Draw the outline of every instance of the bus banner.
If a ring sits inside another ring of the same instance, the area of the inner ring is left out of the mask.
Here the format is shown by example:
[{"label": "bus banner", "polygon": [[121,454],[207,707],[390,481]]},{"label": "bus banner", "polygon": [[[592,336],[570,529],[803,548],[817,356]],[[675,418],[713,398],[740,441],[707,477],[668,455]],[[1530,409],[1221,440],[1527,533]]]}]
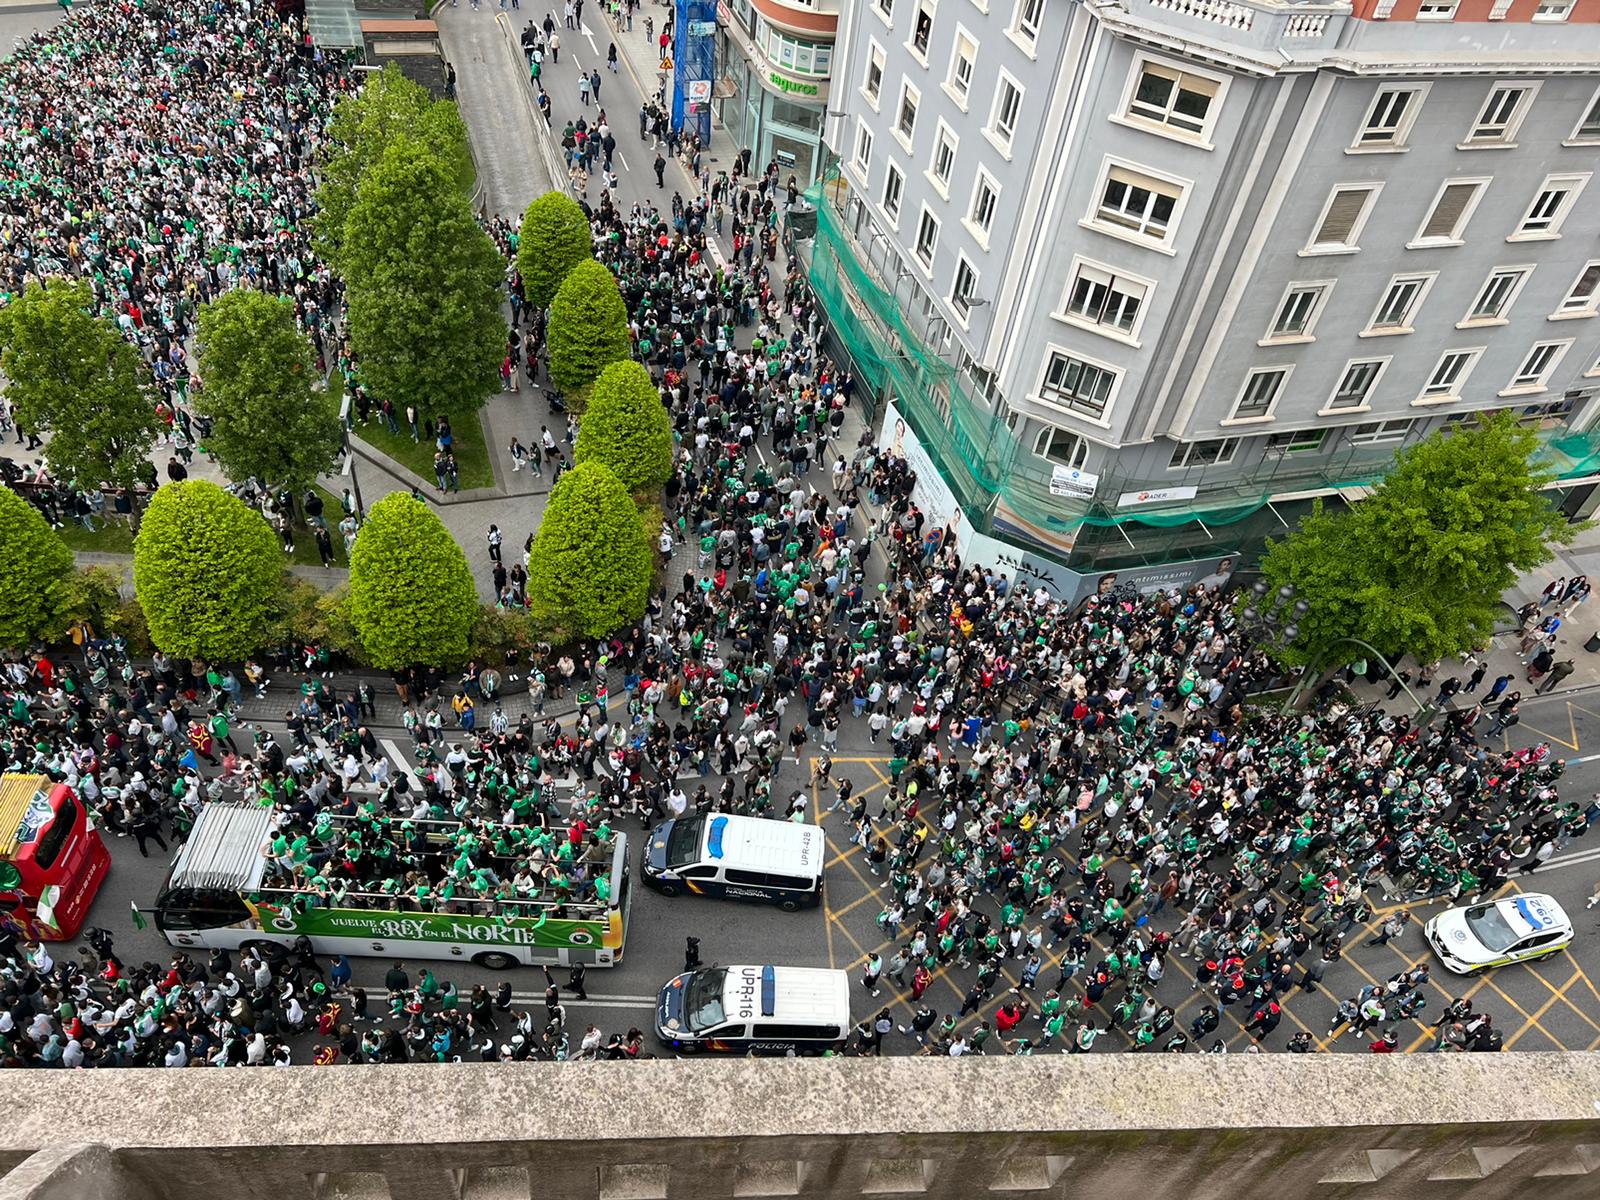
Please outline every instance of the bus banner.
[{"label": "bus banner", "polygon": [[511,917],[484,917],[461,914],[330,908],[315,908],[303,911],[258,901],[252,906],[263,929],[292,935],[357,937],[397,941],[434,941],[508,946],[593,947],[598,939],[601,948],[617,950],[623,945],[623,919],[619,910],[610,910],[604,919],[583,920]]}]

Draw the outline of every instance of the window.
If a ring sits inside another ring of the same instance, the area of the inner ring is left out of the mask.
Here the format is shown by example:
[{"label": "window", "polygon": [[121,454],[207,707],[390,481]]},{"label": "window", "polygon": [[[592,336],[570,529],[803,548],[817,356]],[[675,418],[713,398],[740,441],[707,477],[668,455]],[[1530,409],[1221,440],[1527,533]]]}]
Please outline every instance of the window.
[{"label": "window", "polygon": [[1395,276],[1389,284],[1365,332],[1409,332],[1422,299],[1432,280],[1432,275]]},{"label": "window", "polygon": [[1325,407],[1324,411],[1338,411],[1364,408],[1368,406],[1372,391],[1387,364],[1387,359],[1358,360],[1348,363],[1333,394]]},{"label": "window", "polygon": [[1578,125],[1572,133],[1571,141],[1582,142],[1600,141],[1600,90],[1590,100]]},{"label": "window", "polygon": [[977,286],[978,274],[964,255],[958,258],[958,263],[950,297],[952,306],[964,321],[969,317],[972,306],[971,301]]},{"label": "window", "polygon": [[903,82],[895,131],[904,143],[908,144],[913,140],[918,107],[920,103],[920,92],[908,82]]},{"label": "window", "polygon": [[975,67],[977,44],[965,31],[957,30],[947,84],[951,93],[964,110],[969,100]]},{"label": "window", "polygon": [[1116,377],[1114,372],[1057,352],[1051,352],[1039,397],[1052,405],[1096,419],[1102,419],[1106,413]]},{"label": "window", "polygon": [[1031,46],[1037,39],[1041,24],[1044,10],[1044,0],[1017,0],[1012,32],[1017,37]]},{"label": "window", "polygon": [[1417,20],[1449,20],[1454,17],[1457,6],[1457,0],[1423,0],[1418,7]]},{"label": "window", "polygon": [[1335,188],[1326,204],[1308,249],[1313,252],[1325,252],[1357,249],[1356,241],[1379,189],[1376,185],[1354,185]]},{"label": "window", "polygon": [[1479,293],[1467,315],[1465,323],[1487,322],[1491,321],[1503,323],[1512,303],[1532,269],[1527,267],[1506,267],[1493,270]]},{"label": "window", "polygon": [[1435,400],[1445,398],[1455,399],[1460,397],[1462,387],[1481,353],[1479,349],[1446,351],[1441,357],[1421,392],[1421,399]]},{"label": "window", "polygon": [[1526,84],[1498,84],[1492,89],[1467,138],[1466,144],[1470,146],[1510,146],[1534,93],[1534,86]]},{"label": "window", "polygon": [[79,816],[78,801],[71,795],[64,795],[58,808],[50,823],[38,840],[33,851],[33,863],[41,870],[48,870],[52,868],[72,833]]},{"label": "window", "polygon": [[1223,465],[1233,461],[1240,438],[1226,438],[1181,444],[1176,447],[1169,463],[1169,470],[1196,466]]},{"label": "window", "polygon": [[869,49],[869,58],[861,90],[876,110],[880,100],[885,64],[885,51],[873,41]]},{"label": "window", "polygon": [[1246,381],[1229,420],[1242,420],[1261,419],[1269,417],[1292,368],[1283,367],[1259,369],[1251,372]]},{"label": "window", "polygon": [[941,191],[947,195],[958,143],[956,135],[941,121],[938,131],[938,137],[934,151],[930,171],[931,176]]},{"label": "window", "polygon": [[1291,284],[1279,307],[1268,334],[1268,339],[1284,339],[1308,337],[1313,323],[1329,290],[1331,285],[1323,283],[1309,284]]},{"label": "window", "polygon": [[887,164],[883,197],[883,209],[892,222],[898,223],[903,195],[903,175],[897,165],[892,162]]},{"label": "window", "polygon": [[1393,149],[1402,148],[1426,90],[1412,87],[1396,88],[1386,87],[1379,90],[1370,107],[1355,140],[1354,149]]},{"label": "window", "polygon": [[1600,305],[1600,261],[1592,261],[1586,264],[1570,291],[1557,310],[1559,316],[1593,316]]},{"label": "window", "polygon": [[1087,443],[1081,438],[1067,431],[1047,426],[1039,431],[1034,444],[1034,453],[1053,462],[1075,469],[1083,467],[1087,454]]},{"label": "window", "polygon": [[1068,292],[1065,311],[1079,322],[1132,335],[1149,286],[1095,265],[1083,263],[1078,266]]},{"label": "window", "polygon": [[1531,348],[1518,371],[1512,379],[1506,390],[1536,390],[1545,388],[1550,376],[1571,342],[1546,342],[1536,344]]},{"label": "window", "polygon": [[998,204],[999,186],[981,167],[978,171],[972,199],[969,221],[973,228],[984,236],[980,240],[986,241],[991,229]]},{"label": "window", "polygon": [[931,268],[939,230],[939,221],[924,204],[921,213],[914,246],[915,257],[926,267]]},{"label": "window", "polygon": [[1560,228],[1588,177],[1584,175],[1551,175],[1541,184],[1517,230],[1510,240],[1552,238],[1559,235]]},{"label": "window", "polygon": [[918,5],[912,32],[910,47],[919,56],[925,60],[930,42],[933,22],[933,3],[929,0],[922,0]]},{"label": "window", "polygon": [[1388,444],[1403,441],[1414,424],[1412,419],[1395,419],[1391,420],[1359,424],[1350,428],[1346,437],[1350,444],[1365,446]]},{"label": "window", "polygon": [[863,122],[859,118],[852,163],[864,174],[868,171],[870,164],[873,139],[871,132]]},{"label": "window", "polygon": [[1411,245],[1429,245],[1458,244],[1466,224],[1484,187],[1485,181],[1479,180],[1445,182],[1436,198],[1432,210]]},{"label": "window", "polygon": [[1127,116],[1136,122],[1172,131],[1191,139],[1203,136],[1208,127],[1208,119],[1220,88],[1219,81],[1154,62],[1141,61],[1137,81],[1127,107]]},{"label": "window", "polygon": [[1120,166],[1111,166],[1094,217],[1097,222],[1131,231],[1145,238],[1158,242],[1166,242],[1175,211],[1182,194],[1181,186]]},{"label": "window", "polygon": [[1022,89],[1008,76],[1002,72],[996,93],[990,125],[988,131],[992,140],[1003,149],[1008,151],[1013,140],[1019,117],[1023,94]]},{"label": "window", "polygon": [[1574,0],[1540,0],[1533,17],[1533,21],[1550,22],[1562,22],[1568,19],[1574,4]]},{"label": "window", "polygon": [[1292,431],[1273,434],[1267,438],[1265,449],[1268,456],[1277,456],[1302,453],[1313,453],[1321,450],[1327,437],[1329,431],[1325,429],[1309,429],[1311,430]]},{"label": "window", "polygon": [[893,18],[894,0],[873,0],[874,9],[884,21],[892,26]]}]

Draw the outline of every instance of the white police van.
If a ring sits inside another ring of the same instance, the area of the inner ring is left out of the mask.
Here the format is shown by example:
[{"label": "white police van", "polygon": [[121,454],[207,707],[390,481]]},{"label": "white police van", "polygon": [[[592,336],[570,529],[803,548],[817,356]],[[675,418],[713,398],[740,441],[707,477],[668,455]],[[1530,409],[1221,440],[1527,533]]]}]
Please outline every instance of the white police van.
[{"label": "white police van", "polygon": [[790,912],[820,903],[827,842],[821,826],[755,817],[724,814],[699,814],[664,821],[651,832],[641,859],[641,881],[667,897],[687,894],[764,901]]},{"label": "white police van", "polygon": [[1573,925],[1558,902],[1546,893],[1525,893],[1496,900],[1449,909],[1430,920],[1423,929],[1426,939],[1448,971],[1462,976],[1495,967],[1545,958],[1566,948],[1574,938]]},{"label": "white police van", "polygon": [[844,970],[764,965],[697,968],[674,977],[661,989],[657,1009],[656,1034],[663,1044],[681,1053],[716,1052],[765,1055],[818,1054],[839,1048],[851,1030],[848,974]]}]

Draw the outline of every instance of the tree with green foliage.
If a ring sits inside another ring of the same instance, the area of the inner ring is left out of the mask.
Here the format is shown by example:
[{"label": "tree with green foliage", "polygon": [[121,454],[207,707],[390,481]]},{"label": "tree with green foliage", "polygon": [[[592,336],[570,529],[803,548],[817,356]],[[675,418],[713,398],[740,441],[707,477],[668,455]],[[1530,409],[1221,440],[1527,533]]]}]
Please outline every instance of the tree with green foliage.
[{"label": "tree with green foliage", "polygon": [[520,228],[516,260],[525,299],[536,309],[548,308],[572,267],[593,258],[593,237],[588,217],[572,197],[560,192],[549,192],[533,200],[526,211]]},{"label": "tree with green foliage", "polygon": [[470,415],[500,388],[499,366],[506,352],[506,324],[502,314],[504,266],[496,247],[474,218],[467,200],[436,155],[420,143],[403,138],[390,146],[362,180],[348,221],[344,253],[350,335],[362,381],[377,397],[390,399],[402,414],[410,404],[430,415]]},{"label": "tree with green foliage", "polygon": [[1293,643],[1279,647],[1279,658],[1292,665],[1335,665],[1364,657],[1358,646],[1338,658],[1328,658],[1346,639],[1361,639],[1393,662],[1408,652],[1426,662],[1485,645],[1503,608],[1501,597],[1520,575],[1551,559],[1550,544],[1567,542],[1580,527],[1569,524],[1540,489],[1552,476],[1532,463],[1540,440],[1507,413],[1483,419],[1476,427],[1456,426],[1399,453],[1395,468],[1370,496],[1347,512],[1329,516],[1319,505],[1283,542],[1270,542],[1261,568],[1273,589],[1288,583],[1308,605]]},{"label": "tree with green foliage", "polygon": [[204,386],[193,395],[196,409],[214,422],[205,446],[236,482],[251,477],[299,491],[307,488],[337,461],[343,440],[338,415],[312,390],[316,363],[310,342],[296,325],[293,300],[239,287],[202,306],[198,312],[199,366]]},{"label": "tree with green foliage", "polygon": [[68,581],[73,569],[73,554],[36,508],[7,487],[0,487],[0,582],[0,647],[20,648],[37,639],[48,639],[59,635],[69,596]]},{"label": "tree with green foliage", "polygon": [[466,195],[474,174],[466,127],[454,101],[434,100],[426,89],[406,77],[395,63],[388,63],[381,72],[367,75],[359,92],[341,98],[334,108],[318,166],[317,213],[312,222],[315,247],[323,258],[343,274],[342,255],[346,224],[363,177],[393,143],[403,137],[421,143],[434,153],[457,188]]},{"label": "tree with green foliage", "polygon": [[672,430],[669,415],[646,368],[634,360],[609,364],[596,379],[583,415],[575,450],[576,462],[594,461],[609,468],[630,492],[661,487],[672,471]]},{"label": "tree with green foliage", "polygon": [[559,389],[570,392],[590,384],[607,365],[629,359],[631,347],[626,305],[614,275],[605,265],[593,259],[576,264],[568,273],[551,303],[548,325],[549,376]]},{"label": "tree with green foliage", "polygon": [[253,654],[262,647],[283,590],[284,562],[277,538],[262,515],[209,480],[191,480],[164,486],[153,496],[134,544],[134,585],[154,646],[168,653],[211,660],[238,660]]},{"label": "tree with green foliage", "polygon": [[144,385],[146,368],[139,354],[109,320],[96,316],[88,282],[67,283],[56,279],[48,285],[32,283],[8,306],[0,309],[0,368],[8,379],[7,391],[22,426],[40,434],[52,434],[43,454],[56,479],[88,487],[103,484],[126,489],[144,480],[159,421]]},{"label": "tree with green foliage", "polygon": [[464,553],[439,518],[411,494],[391,493],[372,506],[351,553],[348,614],[372,666],[388,670],[420,665],[451,666],[465,660],[479,605],[473,578]]},{"label": "tree with green foliage", "polygon": [[553,489],[530,552],[528,587],[530,610],[537,623],[561,627],[575,636],[602,637],[638,620],[643,615],[653,577],[653,553],[635,505],[627,489],[606,466],[590,461],[567,471]]}]

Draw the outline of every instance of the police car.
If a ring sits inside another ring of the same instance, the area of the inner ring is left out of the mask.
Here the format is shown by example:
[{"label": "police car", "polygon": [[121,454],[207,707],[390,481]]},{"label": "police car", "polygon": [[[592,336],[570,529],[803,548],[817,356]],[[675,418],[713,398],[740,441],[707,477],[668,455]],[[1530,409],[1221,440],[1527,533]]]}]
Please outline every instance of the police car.
[{"label": "police car", "polygon": [[1424,928],[1425,937],[1448,970],[1462,976],[1501,965],[1541,959],[1568,947],[1575,934],[1570,920],[1556,900],[1547,894],[1526,893],[1492,901],[1449,909],[1430,920]]}]

